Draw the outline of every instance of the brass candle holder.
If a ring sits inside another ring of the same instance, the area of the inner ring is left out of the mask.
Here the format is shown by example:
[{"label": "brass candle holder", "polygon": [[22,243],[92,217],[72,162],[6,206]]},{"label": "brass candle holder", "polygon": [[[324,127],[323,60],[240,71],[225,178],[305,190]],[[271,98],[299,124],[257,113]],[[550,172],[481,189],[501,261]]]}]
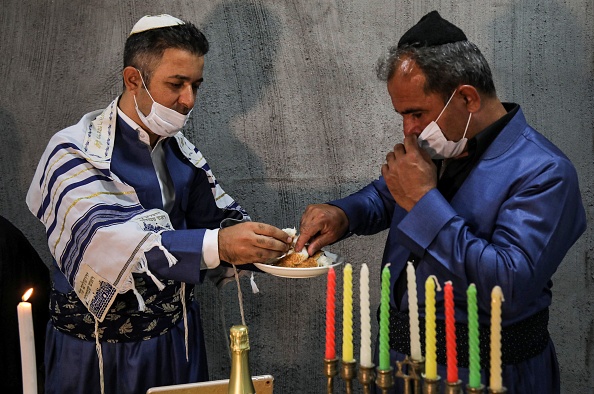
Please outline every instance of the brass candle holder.
[{"label": "brass candle holder", "polygon": [[488,389],[488,393],[491,394],[503,394],[507,393],[507,388],[502,386],[500,389],[495,390],[489,387]]},{"label": "brass candle holder", "polygon": [[421,371],[424,364],[424,359],[419,360],[415,360],[409,359],[407,355],[403,361],[396,361],[397,370],[396,375],[397,378],[402,378],[404,381],[404,388],[403,392],[407,394],[411,394],[411,382],[413,390],[412,393],[417,394],[421,394]]},{"label": "brass candle holder", "polygon": [[441,380],[439,375],[438,374],[436,379],[430,379],[423,375],[424,382],[423,387],[423,394],[438,394],[439,392],[440,382]]},{"label": "brass candle holder", "polygon": [[393,368],[390,366],[388,370],[382,370],[378,368],[375,370],[377,371],[376,376],[376,380],[375,380],[377,387],[381,389],[383,394],[388,394],[388,390],[394,386],[395,382],[393,372]]},{"label": "brass candle holder", "polygon": [[468,385],[466,387],[466,393],[469,394],[484,394],[485,388],[486,387],[482,384],[480,384],[480,386],[476,388],[473,388]]},{"label": "brass candle holder", "polygon": [[446,381],[445,388],[445,394],[461,394],[463,385],[461,380],[456,381],[458,382],[450,382]]},{"label": "brass candle holder", "polygon": [[352,394],[353,391],[352,386],[352,381],[356,375],[356,360],[347,361],[343,360],[341,364],[340,376],[344,380],[346,387],[346,394]]},{"label": "brass candle holder", "polygon": [[373,386],[375,378],[375,367],[372,363],[370,366],[364,366],[360,365],[358,372],[358,379],[361,384],[363,388],[363,394],[372,394]]},{"label": "brass candle holder", "polygon": [[419,377],[413,381],[414,393],[417,394],[421,394],[422,386],[422,372],[424,369],[425,362],[425,358],[423,356],[420,360],[416,360],[412,359],[411,360],[412,367],[415,374],[415,375]]},{"label": "brass candle holder", "polygon": [[327,394],[332,394],[334,385],[334,377],[337,375],[338,371],[337,367],[338,363],[338,357],[333,359],[324,359],[324,373],[327,378]]}]

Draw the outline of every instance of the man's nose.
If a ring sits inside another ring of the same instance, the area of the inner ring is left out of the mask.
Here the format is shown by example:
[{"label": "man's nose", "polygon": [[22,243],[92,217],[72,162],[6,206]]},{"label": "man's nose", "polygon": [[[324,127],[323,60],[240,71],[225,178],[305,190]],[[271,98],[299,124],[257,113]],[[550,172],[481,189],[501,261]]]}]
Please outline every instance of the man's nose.
[{"label": "man's nose", "polygon": [[422,131],[419,126],[418,122],[412,119],[403,119],[403,133],[405,137],[414,134],[419,135]]},{"label": "man's nose", "polygon": [[193,88],[192,85],[187,85],[189,86],[184,87],[179,97],[178,102],[188,109],[189,110],[193,108],[195,103],[196,95],[196,93]]}]

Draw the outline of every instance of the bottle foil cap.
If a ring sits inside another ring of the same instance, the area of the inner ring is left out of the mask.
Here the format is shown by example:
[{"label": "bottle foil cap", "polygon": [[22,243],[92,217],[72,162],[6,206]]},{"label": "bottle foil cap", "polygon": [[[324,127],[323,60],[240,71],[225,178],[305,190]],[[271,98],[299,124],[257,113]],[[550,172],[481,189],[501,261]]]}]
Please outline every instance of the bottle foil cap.
[{"label": "bottle foil cap", "polygon": [[230,332],[230,347],[232,351],[241,351],[250,349],[249,342],[248,331],[248,327],[244,325],[236,325],[231,327]]}]

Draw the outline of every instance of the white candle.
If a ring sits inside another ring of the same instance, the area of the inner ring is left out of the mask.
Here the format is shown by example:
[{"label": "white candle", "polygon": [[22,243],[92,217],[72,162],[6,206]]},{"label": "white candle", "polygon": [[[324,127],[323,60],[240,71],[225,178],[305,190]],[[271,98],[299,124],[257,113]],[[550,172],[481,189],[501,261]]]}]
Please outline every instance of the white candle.
[{"label": "white candle", "polygon": [[369,273],[368,266],[363,262],[360,274],[360,303],[361,325],[361,342],[360,359],[361,357],[360,365],[364,367],[373,367],[371,352],[371,323],[370,312],[369,289]]},{"label": "white candle", "polygon": [[36,358],[32,314],[32,307],[30,303],[26,302],[34,290],[31,288],[22,297],[23,302],[20,302],[17,307],[20,343],[22,366],[23,394],[33,394],[37,393]]},{"label": "white candle", "polygon": [[416,361],[422,361],[420,338],[417,291],[416,276],[414,267],[412,263],[408,261],[406,270],[407,274],[408,303],[409,309],[410,335],[411,358]]}]

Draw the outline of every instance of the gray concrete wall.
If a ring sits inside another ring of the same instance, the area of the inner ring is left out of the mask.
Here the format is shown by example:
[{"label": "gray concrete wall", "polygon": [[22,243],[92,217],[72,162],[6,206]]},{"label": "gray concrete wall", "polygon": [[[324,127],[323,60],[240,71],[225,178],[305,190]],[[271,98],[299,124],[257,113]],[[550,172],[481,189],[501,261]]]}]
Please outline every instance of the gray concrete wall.
[{"label": "gray concrete wall", "polygon": [[[2,0],[0,16],[0,162],[1,173],[0,212],[24,231],[44,258],[48,261],[43,228],[26,209],[24,198],[38,160],[52,133],[79,120],[83,113],[106,106],[119,92],[122,49],[127,34],[139,16],[166,12],[195,22],[211,41],[212,49],[206,60],[204,84],[187,135],[206,156],[226,191],[250,211],[254,219],[283,227],[296,226],[306,204],[346,195],[377,177],[386,152],[401,139],[401,123],[391,107],[385,86],[376,79],[372,68],[378,56],[425,13],[435,8],[464,31],[482,50],[492,66],[500,98],[521,103],[529,121],[570,156],[578,171],[589,220],[594,202],[592,190],[594,87],[593,31],[594,9],[592,0],[476,0],[444,1],[408,0],[314,1],[310,0],[128,1]],[[287,280],[259,274],[256,278],[261,293],[251,294],[248,280],[242,281],[247,323],[250,327],[252,373],[273,375],[279,393],[322,393],[326,384],[322,374],[325,278]],[[562,367],[563,393],[590,392],[594,387],[592,375],[594,330],[592,289],[594,280],[592,229],[588,231],[572,249],[554,277],[554,301],[550,328]],[[200,287],[212,379],[226,378],[230,372],[225,338],[230,325],[240,323],[236,287],[232,284],[219,291],[209,283]],[[364,238],[355,237],[332,247],[355,266],[355,289],[361,262],[369,263],[373,283],[379,284],[379,265],[385,234]],[[372,287],[372,310],[378,306],[379,287]],[[356,357],[359,345],[357,317],[354,324]],[[355,291],[355,312],[359,305]]]}]

